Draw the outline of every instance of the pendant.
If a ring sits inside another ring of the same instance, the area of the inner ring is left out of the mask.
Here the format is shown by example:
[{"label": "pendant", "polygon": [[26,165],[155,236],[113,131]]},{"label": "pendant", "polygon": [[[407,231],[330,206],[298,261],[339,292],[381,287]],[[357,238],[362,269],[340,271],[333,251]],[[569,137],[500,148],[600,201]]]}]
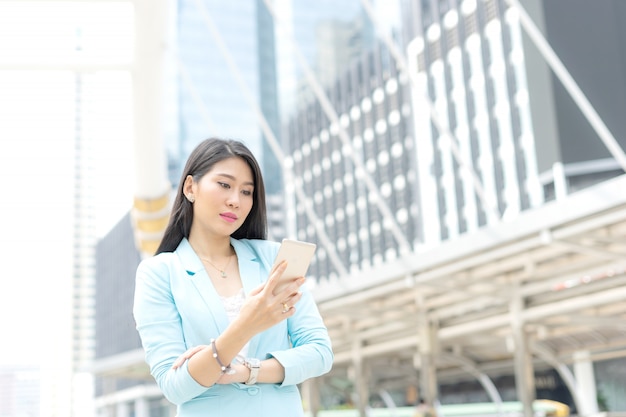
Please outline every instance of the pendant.
[{"label": "pendant", "polygon": [[225,271],[220,271],[221,277],[223,278],[227,278],[227,275]]}]

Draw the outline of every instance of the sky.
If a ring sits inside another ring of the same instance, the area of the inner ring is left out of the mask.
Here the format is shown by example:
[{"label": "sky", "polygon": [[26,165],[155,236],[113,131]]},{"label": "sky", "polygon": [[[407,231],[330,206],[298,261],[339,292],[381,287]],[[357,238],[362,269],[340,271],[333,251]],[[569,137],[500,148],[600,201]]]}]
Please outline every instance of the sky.
[{"label": "sky", "polygon": [[[122,36],[130,29],[130,19],[120,22],[122,3],[87,7],[79,2],[17,2],[0,0],[0,237],[2,269],[0,299],[0,365],[40,365],[67,353],[71,324],[71,286],[74,230],[75,158],[77,87],[84,91],[82,135],[89,140],[91,157],[86,164],[91,179],[84,190],[93,196],[96,234],[102,237],[132,206],[133,169],[130,74],[126,71],[86,72],[79,82],[74,72],[55,66],[60,62],[110,60],[114,62],[128,61],[130,38]],[[82,32],[84,41],[82,57],[76,54],[75,43],[77,30]],[[117,18],[116,25],[106,25]]]}]

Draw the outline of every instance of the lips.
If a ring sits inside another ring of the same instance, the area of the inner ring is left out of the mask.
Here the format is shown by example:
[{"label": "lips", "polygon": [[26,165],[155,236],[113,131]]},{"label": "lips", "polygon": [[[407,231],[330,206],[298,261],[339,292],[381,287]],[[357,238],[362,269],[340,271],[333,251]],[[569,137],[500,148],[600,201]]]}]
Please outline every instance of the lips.
[{"label": "lips", "polygon": [[233,213],[222,213],[220,214],[221,218],[230,223],[232,223],[236,221],[238,217]]}]

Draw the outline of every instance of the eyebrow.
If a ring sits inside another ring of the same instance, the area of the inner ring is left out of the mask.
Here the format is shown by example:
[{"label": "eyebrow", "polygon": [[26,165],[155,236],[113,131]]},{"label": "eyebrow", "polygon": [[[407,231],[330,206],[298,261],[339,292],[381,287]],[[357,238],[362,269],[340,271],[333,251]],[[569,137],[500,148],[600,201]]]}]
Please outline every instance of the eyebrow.
[{"label": "eyebrow", "polygon": [[[236,181],[236,177],[235,177],[232,175],[224,173],[216,173],[217,176],[221,176],[226,177],[234,181]],[[249,185],[254,187],[254,182],[245,182],[244,185]]]}]

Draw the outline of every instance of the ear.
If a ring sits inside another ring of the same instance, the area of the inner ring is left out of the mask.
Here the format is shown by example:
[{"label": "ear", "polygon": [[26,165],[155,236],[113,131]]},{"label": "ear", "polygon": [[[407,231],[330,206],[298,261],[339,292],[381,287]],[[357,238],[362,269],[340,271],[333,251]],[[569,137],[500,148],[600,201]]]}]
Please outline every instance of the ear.
[{"label": "ear", "polygon": [[195,183],[193,178],[191,175],[187,175],[184,182],[183,187],[183,194],[186,196],[193,195],[195,190]]}]

